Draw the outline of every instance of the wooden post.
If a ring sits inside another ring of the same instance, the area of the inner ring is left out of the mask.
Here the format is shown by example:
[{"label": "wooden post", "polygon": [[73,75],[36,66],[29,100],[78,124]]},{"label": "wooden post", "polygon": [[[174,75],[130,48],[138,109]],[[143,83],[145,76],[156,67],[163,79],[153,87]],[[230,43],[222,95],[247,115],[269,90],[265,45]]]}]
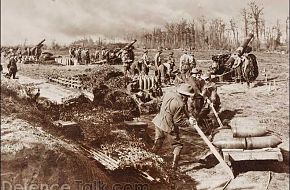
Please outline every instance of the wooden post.
[{"label": "wooden post", "polygon": [[271,89],[271,82],[269,82],[268,90],[270,93]]}]

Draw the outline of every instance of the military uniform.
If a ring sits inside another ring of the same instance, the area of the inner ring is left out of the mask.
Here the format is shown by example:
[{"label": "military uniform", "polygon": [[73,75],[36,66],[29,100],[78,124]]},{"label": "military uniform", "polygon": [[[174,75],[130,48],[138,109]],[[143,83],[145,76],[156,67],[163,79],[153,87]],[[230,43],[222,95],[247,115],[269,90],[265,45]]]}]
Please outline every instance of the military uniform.
[{"label": "military uniform", "polygon": [[148,53],[147,55],[148,51],[146,50],[141,58],[142,63],[143,61],[142,68],[142,72],[146,75],[148,75],[149,71],[149,62]]},{"label": "military uniform", "polygon": [[[173,167],[175,167],[177,163],[178,157],[183,146],[183,144],[180,138],[180,133],[179,128],[188,125],[189,120],[188,119],[188,114],[186,101],[182,96],[189,96],[193,95],[192,89],[189,85],[183,84],[175,91],[170,91],[165,94],[162,100],[160,111],[152,121],[155,125],[155,140],[154,151],[156,152],[161,148],[166,137],[168,137],[173,148],[174,159],[173,163]],[[188,93],[183,94],[183,92],[179,89],[188,89]]]},{"label": "military uniform", "polygon": [[14,80],[16,78],[17,66],[17,61],[15,57],[12,57],[9,61],[8,65],[7,66],[9,72],[8,73],[8,77],[10,78],[12,76]]},{"label": "military uniform", "polygon": [[132,61],[130,58],[127,50],[123,50],[125,51],[122,51],[121,57],[123,65],[124,71],[123,69],[124,75],[127,75],[130,69],[130,64]]},{"label": "military uniform", "polygon": [[201,93],[204,98],[204,103],[203,107],[200,112],[198,116],[198,122],[205,122],[207,121],[207,118],[210,122],[211,123],[207,123],[207,127],[206,132],[211,132],[213,127],[214,128],[219,125],[218,124],[209,102],[205,99],[209,99],[216,111],[218,111],[220,107],[221,101],[220,103],[220,98],[217,93],[217,88],[215,83],[210,81],[206,82],[205,82],[202,88],[202,92]]},{"label": "military uniform", "polygon": [[143,66],[142,61],[136,61],[138,62],[134,62],[130,67],[130,73],[134,75],[139,75],[141,73],[142,69],[142,64]]},{"label": "military uniform", "polygon": [[173,72],[175,65],[175,60],[173,56],[173,52],[171,52],[168,57],[167,62],[163,64],[167,67],[167,73],[171,81],[172,83],[173,81],[175,74],[174,76]]},{"label": "military uniform", "polygon": [[189,63],[185,63],[183,64],[182,64],[181,68],[180,73],[177,74],[175,78],[175,84],[179,84],[184,83],[188,80],[187,79],[191,77],[191,74],[189,68]]},{"label": "military uniform", "polygon": [[162,67],[159,68],[159,67],[162,63],[161,55],[162,51],[163,50],[159,50],[157,54],[156,54],[154,58],[155,64],[155,76],[157,76],[159,84],[160,82],[161,84],[161,71],[158,69],[161,69]]},{"label": "military uniform", "polygon": [[184,52],[184,53],[180,58],[180,62],[179,69],[180,73],[182,69],[182,65],[184,64],[188,64],[189,62],[189,57],[187,53],[188,52]]},{"label": "military uniform", "polygon": [[197,64],[193,54],[191,53],[192,54],[188,55],[188,61],[190,66],[190,70],[194,68],[196,68],[196,66]]}]

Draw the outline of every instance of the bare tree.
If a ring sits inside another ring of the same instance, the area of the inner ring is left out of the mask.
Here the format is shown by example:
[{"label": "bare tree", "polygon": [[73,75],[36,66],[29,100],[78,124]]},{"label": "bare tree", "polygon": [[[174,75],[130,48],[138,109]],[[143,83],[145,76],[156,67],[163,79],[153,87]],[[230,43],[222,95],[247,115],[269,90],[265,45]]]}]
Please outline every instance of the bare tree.
[{"label": "bare tree", "polygon": [[235,19],[230,19],[230,27],[232,32],[233,32],[234,42],[235,44],[237,40],[236,37],[236,30],[237,26],[235,21],[233,20]]},{"label": "bare tree", "polygon": [[250,12],[250,16],[253,20],[253,21],[255,28],[256,39],[257,45],[256,43],[258,51],[260,47],[259,30],[260,25],[261,21],[261,18],[263,14],[263,9],[264,9],[263,7],[259,7],[259,5],[257,5],[255,1],[251,1],[249,4]]},{"label": "bare tree", "polygon": [[245,37],[248,36],[248,32],[249,18],[249,14],[246,9],[247,8],[243,8],[242,10],[242,14],[244,22],[244,27]]},{"label": "bare tree", "polygon": [[282,35],[281,31],[281,27],[279,19],[277,19],[276,26],[273,27],[273,28],[275,31],[274,47],[275,50],[280,44],[281,46],[281,42],[280,40]]}]

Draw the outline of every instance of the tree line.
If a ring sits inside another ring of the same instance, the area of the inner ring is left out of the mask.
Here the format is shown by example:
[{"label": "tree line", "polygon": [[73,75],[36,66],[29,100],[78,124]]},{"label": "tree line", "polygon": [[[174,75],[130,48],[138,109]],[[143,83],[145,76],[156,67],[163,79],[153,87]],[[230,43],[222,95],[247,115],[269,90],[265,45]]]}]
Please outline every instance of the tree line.
[{"label": "tree line", "polygon": [[[140,43],[147,48],[159,48],[157,47],[174,48],[201,49],[224,49],[231,50],[237,47],[242,39],[250,33],[255,35],[253,46],[255,50],[260,50],[262,44],[264,49],[274,50],[283,45],[288,45],[288,37],[289,17],[285,18],[286,26],[285,34],[286,38],[285,42],[281,41],[282,32],[281,23],[282,21],[278,19],[274,26],[268,25],[267,24],[264,18],[264,6],[258,5],[255,1],[251,1],[245,8],[241,9],[239,22],[238,20],[232,18],[228,23],[219,18],[209,19],[204,16],[190,20],[190,21],[183,19],[177,22],[166,23],[163,27],[156,27],[151,31],[142,33],[137,36]],[[137,37],[132,36],[127,39],[130,40]]]}]

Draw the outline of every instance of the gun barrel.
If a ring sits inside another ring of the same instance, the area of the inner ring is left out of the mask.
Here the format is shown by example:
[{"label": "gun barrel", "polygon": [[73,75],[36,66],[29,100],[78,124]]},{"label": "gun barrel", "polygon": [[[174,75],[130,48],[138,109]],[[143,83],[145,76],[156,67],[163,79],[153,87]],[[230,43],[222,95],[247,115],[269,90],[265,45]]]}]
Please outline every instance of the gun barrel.
[{"label": "gun barrel", "polygon": [[115,54],[119,55],[123,50],[127,49],[133,45],[137,40],[135,38],[133,41],[129,43]]},{"label": "gun barrel", "polygon": [[[239,48],[242,47],[242,49],[240,53],[238,54],[243,55],[245,50],[245,49],[248,45],[254,36],[251,32],[244,40],[241,46],[234,51],[236,52],[234,53],[239,53],[237,52],[241,49]],[[225,64],[226,65],[232,65],[234,61],[234,58],[231,56],[227,61]]]},{"label": "gun barrel", "polygon": [[43,40],[36,45],[37,46],[38,46],[42,45],[45,40],[44,38]]},{"label": "gun barrel", "polygon": [[241,46],[243,49],[242,53],[245,53],[243,52],[244,50],[247,46],[254,36],[251,32],[244,40]]}]

